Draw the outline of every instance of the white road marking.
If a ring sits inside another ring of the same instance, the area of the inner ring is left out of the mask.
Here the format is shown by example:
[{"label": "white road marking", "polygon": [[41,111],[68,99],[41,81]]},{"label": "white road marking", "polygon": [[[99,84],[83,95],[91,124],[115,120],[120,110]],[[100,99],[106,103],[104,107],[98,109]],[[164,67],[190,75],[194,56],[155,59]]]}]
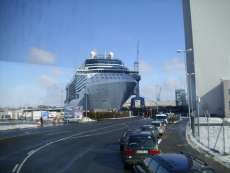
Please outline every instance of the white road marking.
[{"label": "white road marking", "polygon": [[62,173],[67,172],[65,171],[69,169],[67,168],[70,168],[75,162],[81,158],[91,150],[92,150],[92,146],[88,148],[80,153],[79,153],[70,161],[68,161],[68,162],[63,168],[58,170],[59,171],[55,173]]},{"label": "white road marking", "polygon": [[[100,135],[109,133],[120,130],[126,128],[127,128],[127,124],[123,123],[122,124],[110,125],[105,127],[99,128],[92,130],[86,131],[69,136],[53,141],[49,142],[46,144],[28,152],[26,157],[24,159],[20,164],[17,170],[17,173],[21,173],[20,172],[23,166],[30,157],[37,152],[44,148],[49,146],[50,145],[58,142],[67,140],[72,138],[76,139],[77,138],[90,137],[88,136]],[[88,133],[92,133],[92,132],[108,128],[117,126],[121,126],[121,125],[124,127],[110,131],[106,131],[101,133],[90,134],[92,135],[89,134],[87,135],[83,135],[81,134]],[[83,136],[80,136],[81,135]]]},{"label": "white road marking", "polygon": [[33,154],[34,150],[32,150],[27,153],[29,155]]},{"label": "white road marking", "polygon": [[19,164],[17,163],[14,167],[12,171],[13,172],[15,172]]}]

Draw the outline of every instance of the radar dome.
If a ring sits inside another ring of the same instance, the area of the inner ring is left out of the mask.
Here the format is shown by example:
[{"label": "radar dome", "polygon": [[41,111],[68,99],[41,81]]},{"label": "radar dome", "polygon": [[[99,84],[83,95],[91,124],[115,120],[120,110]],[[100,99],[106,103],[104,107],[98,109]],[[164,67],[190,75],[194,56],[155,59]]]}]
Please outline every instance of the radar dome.
[{"label": "radar dome", "polygon": [[95,52],[94,50],[90,52],[90,57],[93,59],[97,58],[96,57],[96,50]]},{"label": "radar dome", "polygon": [[108,57],[110,59],[112,59],[114,57],[114,53],[113,52],[109,52]]}]

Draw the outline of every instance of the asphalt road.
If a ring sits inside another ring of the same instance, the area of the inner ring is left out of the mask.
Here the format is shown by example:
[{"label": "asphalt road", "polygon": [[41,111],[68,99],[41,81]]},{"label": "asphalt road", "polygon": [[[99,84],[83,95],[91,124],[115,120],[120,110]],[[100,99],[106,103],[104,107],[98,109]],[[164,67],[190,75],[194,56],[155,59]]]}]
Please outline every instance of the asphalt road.
[{"label": "asphalt road", "polygon": [[[73,173],[100,173],[104,172],[111,173],[130,173],[132,170],[124,170],[122,161],[120,157],[118,141],[123,130],[128,127],[137,127],[141,125],[150,123],[150,120],[126,119],[122,120],[108,120],[94,123],[84,124],[73,124],[54,127],[46,127],[34,129],[19,130],[15,130],[4,132],[5,133],[0,132],[0,173],[10,173],[14,172],[21,173],[62,173],[66,172]],[[178,124],[170,125],[167,130],[167,135],[163,136],[163,141],[160,146],[161,152],[190,151],[188,152],[200,155],[188,145],[185,140],[185,129],[186,119]],[[207,162],[212,164],[218,172],[222,173],[229,172],[226,168],[215,162],[207,158]]]}]

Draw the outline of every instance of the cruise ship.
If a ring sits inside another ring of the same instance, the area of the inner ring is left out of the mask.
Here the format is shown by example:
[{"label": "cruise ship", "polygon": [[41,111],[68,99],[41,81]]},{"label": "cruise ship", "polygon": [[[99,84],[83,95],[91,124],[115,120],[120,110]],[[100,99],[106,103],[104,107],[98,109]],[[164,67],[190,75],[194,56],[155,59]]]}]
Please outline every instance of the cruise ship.
[{"label": "cruise ship", "polygon": [[135,94],[135,90],[138,86],[138,81],[141,79],[137,71],[131,71],[126,67],[124,65],[120,59],[115,59],[112,52],[105,55],[97,55],[95,51],[92,51],[89,58],[86,59],[82,66],[76,70],[72,80],[66,87],[65,113],[69,115],[73,115],[81,109],[84,111],[118,111],[131,95]]}]

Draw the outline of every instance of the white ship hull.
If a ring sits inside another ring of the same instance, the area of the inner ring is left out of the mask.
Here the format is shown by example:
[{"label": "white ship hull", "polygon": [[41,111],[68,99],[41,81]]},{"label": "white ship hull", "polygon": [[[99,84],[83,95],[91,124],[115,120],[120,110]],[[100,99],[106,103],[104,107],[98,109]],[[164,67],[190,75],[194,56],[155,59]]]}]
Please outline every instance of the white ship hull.
[{"label": "white ship hull", "polygon": [[124,103],[133,93],[135,87],[137,83],[135,80],[130,78],[130,80],[113,80],[115,81],[106,80],[95,83],[88,84],[85,90],[82,91],[79,98],[77,99],[72,100],[70,103],[65,105],[66,106],[64,107],[69,109],[71,113],[69,114],[73,114],[77,107],[81,107],[84,111],[87,107],[87,110],[94,111],[106,111],[119,110]]}]

